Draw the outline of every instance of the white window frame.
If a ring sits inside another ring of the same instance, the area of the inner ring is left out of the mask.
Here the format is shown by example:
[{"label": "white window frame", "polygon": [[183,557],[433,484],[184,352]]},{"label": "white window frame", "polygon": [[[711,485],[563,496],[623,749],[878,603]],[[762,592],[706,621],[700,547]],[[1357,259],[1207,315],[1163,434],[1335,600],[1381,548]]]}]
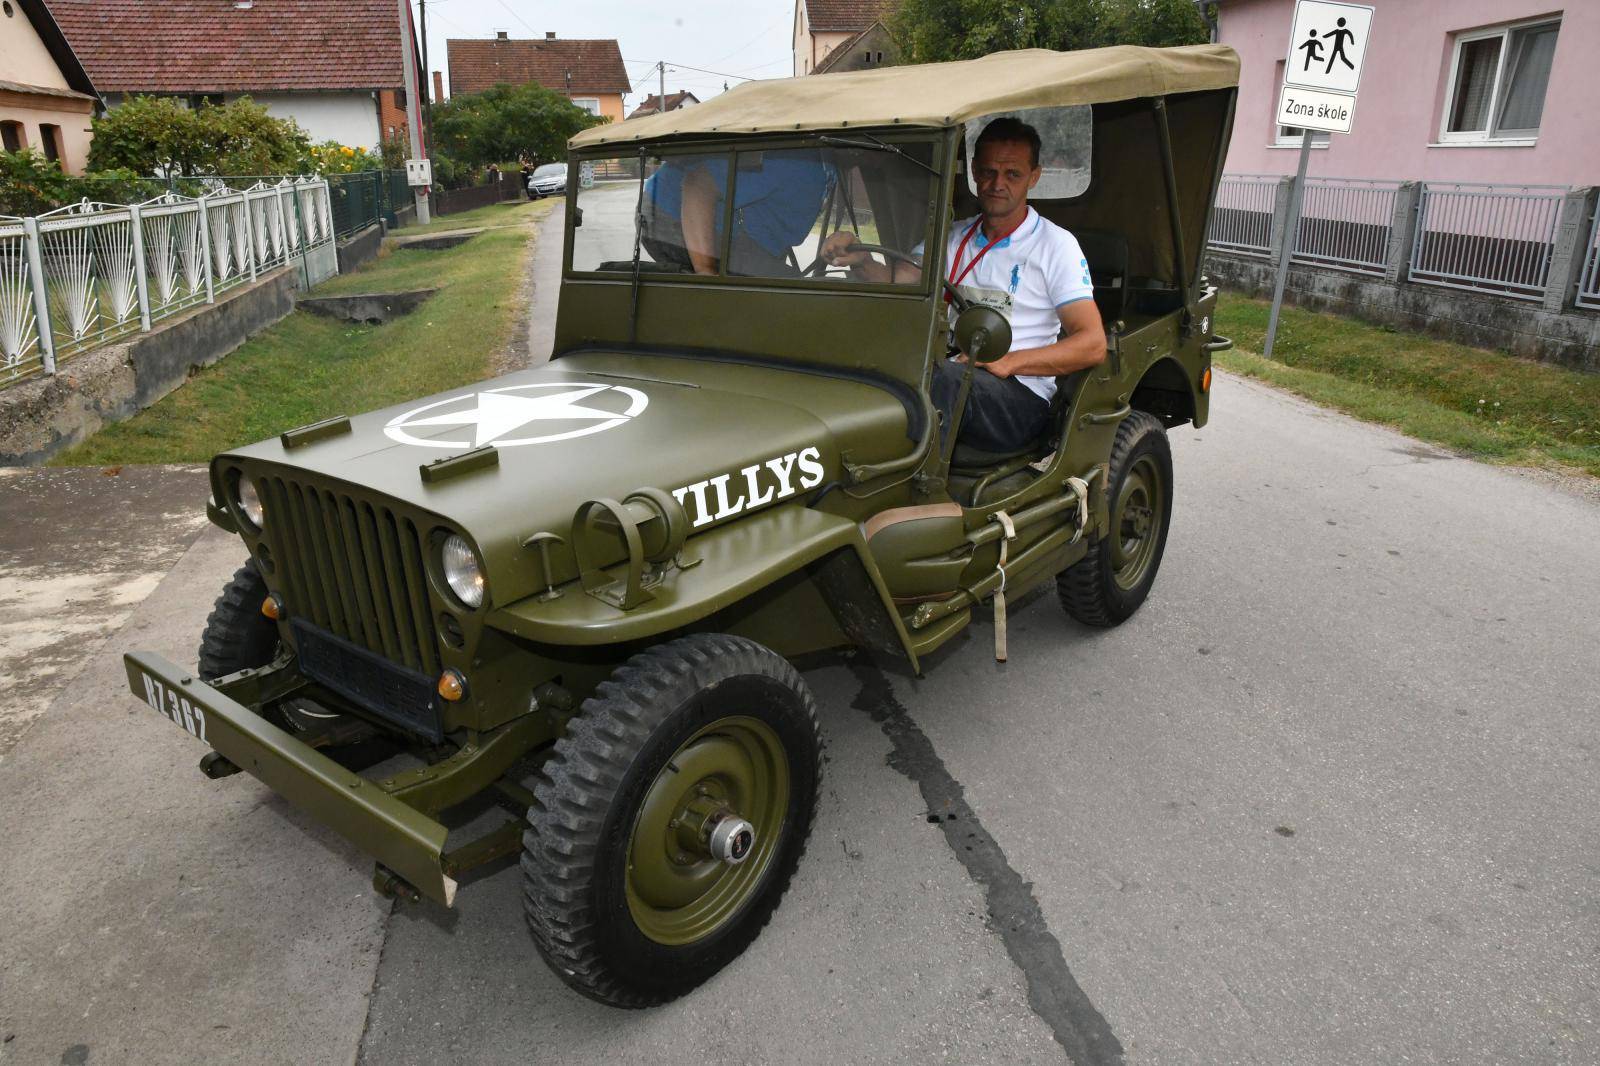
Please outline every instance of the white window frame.
[{"label": "white window frame", "polygon": [[[1286,130],[1292,129],[1299,130],[1300,128],[1274,125],[1274,141],[1267,147],[1276,148],[1288,148],[1299,149],[1302,145],[1302,132],[1287,133]],[[1313,130],[1311,146],[1312,150],[1325,149],[1329,147],[1331,139],[1329,132],[1324,130]]]},{"label": "white window frame", "polygon": [[600,102],[598,98],[590,97],[569,97],[570,102],[574,105],[587,111],[594,116],[600,116]]},{"label": "white window frame", "polygon": [[[1547,26],[1557,26],[1558,36],[1562,18],[1541,17],[1502,25],[1483,30],[1464,32],[1454,35],[1451,61],[1443,104],[1439,118],[1437,147],[1478,145],[1495,147],[1531,146],[1537,143],[1537,134],[1530,136],[1523,132],[1508,137],[1499,133],[1497,124],[1502,105],[1501,92],[1511,54],[1510,39],[1514,32]],[[1462,53],[1466,44],[1498,37],[1501,41],[1495,74],[1489,96],[1488,120],[1483,131],[1450,131],[1448,127],[1456,96]]]},{"label": "white window frame", "polygon": [[[1273,122],[1271,137],[1266,147],[1276,149],[1280,148],[1299,149],[1302,144],[1302,136],[1301,132],[1285,133],[1287,129],[1301,129],[1297,127],[1287,127]],[[1312,150],[1324,150],[1329,148],[1331,139],[1329,131],[1313,130],[1311,146]],[[1282,86],[1285,72],[1285,63],[1279,60],[1275,66],[1276,85]],[[1275,115],[1278,104],[1277,95],[1269,99]]]}]

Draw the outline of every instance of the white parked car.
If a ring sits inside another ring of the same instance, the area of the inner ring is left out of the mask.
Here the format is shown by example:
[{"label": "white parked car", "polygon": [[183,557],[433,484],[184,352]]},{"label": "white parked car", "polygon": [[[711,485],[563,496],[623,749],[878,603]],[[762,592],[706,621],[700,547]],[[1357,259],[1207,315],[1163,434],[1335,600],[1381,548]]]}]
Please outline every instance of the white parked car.
[{"label": "white parked car", "polygon": [[535,199],[548,195],[565,193],[569,168],[564,164],[547,164],[537,167],[527,181],[527,189]]}]

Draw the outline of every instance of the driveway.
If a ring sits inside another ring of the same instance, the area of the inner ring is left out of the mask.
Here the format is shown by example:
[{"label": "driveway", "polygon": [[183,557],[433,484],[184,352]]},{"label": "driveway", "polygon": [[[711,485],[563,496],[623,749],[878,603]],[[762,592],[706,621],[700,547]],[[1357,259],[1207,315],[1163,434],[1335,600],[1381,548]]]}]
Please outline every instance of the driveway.
[{"label": "driveway", "polygon": [[[204,510],[203,477],[168,484],[158,509],[118,478],[78,471],[69,515],[112,516],[57,557],[42,547],[27,567],[62,566],[96,542],[149,587],[109,583],[102,635],[90,640],[0,764],[0,894],[0,1062],[1061,1062],[1110,1063],[1591,1062],[1600,1057],[1600,735],[1594,649],[1600,645],[1600,506],[1541,479],[1464,460],[1238,379],[1219,376],[1210,427],[1173,433],[1178,504],[1166,558],[1151,601],[1121,629],[1094,632],[1068,622],[1049,592],[1012,607],[1009,664],[996,664],[984,622],[912,677],[895,664],[839,654],[805,664],[830,743],[825,793],[808,855],[785,902],[751,950],[693,995],[652,1012],[617,1012],[577,998],[538,962],[521,922],[517,868],[507,865],[464,887],[456,910],[392,905],[371,893],[370,864],[245,776],[209,783],[194,768],[203,748],[126,694],[120,653],[144,647],[188,663],[211,602],[243,555],[229,536],[183,525]],[[1,481],[0,547],[16,544],[21,500],[14,477]],[[5,637],[35,641],[59,616],[47,605]],[[7,667],[13,701],[30,697],[27,655]],[[115,520],[117,500],[146,507],[142,522]],[[165,554],[140,554],[161,529]]]}]

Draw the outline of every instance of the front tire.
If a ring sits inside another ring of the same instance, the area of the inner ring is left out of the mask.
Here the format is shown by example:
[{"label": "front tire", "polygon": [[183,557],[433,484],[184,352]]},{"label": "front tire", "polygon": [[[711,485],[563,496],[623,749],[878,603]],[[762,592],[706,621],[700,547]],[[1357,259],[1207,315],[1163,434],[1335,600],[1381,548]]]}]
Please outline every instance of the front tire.
[{"label": "front tire", "polygon": [[276,625],[262,614],[261,608],[268,594],[267,586],[251,560],[237,570],[215,603],[202,634],[198,655],[198,670],[201,680],[208,682],[244,669],[264,667],[271,664],[278,653],[280,641]]},{"label": "front tire", "polygon": [[1120,424],[1114,439],[1109,467],[1110,532],[1090,547],[1086,557],[1057,575],[1058,596],[1067,613],[1080,623],[1098,627],[1115,627],[1131,617],[1147,598],[1162,560],[1173,510],[1171,449],[1162,422],[1147,412],[1133,410]]},{"label": "front tire", "polygon": [[[524,840],[525,909],[536,947],[553,970],[575,990],[602,1003],[635,1009],[666,1002],[698,986],[741,953],[764,928],[799,864],[815,812],[821,769],[821,742],[813,698],[792,665],[749,639],[700,633],[675,640],[632,656],[585,702],[542,771]],[[744,850],[718,852],[716,827],[730,818],[744,819],[754,831]]]}]

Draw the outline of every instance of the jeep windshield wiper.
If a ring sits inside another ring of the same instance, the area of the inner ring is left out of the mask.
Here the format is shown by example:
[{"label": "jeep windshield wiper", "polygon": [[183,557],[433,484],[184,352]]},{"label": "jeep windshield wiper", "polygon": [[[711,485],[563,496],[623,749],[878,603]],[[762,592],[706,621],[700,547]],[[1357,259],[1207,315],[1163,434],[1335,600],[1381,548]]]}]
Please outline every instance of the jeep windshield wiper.
[{"label": "jeep windshield wiper", "polygon": [[940,176],[938,170],[895,145],[884,142],[870,134],[860,134],[866,140],[858,141],[819,133],[816,138],[820,143],[831,146],[893,153],[921,168],[936,177]]}]

